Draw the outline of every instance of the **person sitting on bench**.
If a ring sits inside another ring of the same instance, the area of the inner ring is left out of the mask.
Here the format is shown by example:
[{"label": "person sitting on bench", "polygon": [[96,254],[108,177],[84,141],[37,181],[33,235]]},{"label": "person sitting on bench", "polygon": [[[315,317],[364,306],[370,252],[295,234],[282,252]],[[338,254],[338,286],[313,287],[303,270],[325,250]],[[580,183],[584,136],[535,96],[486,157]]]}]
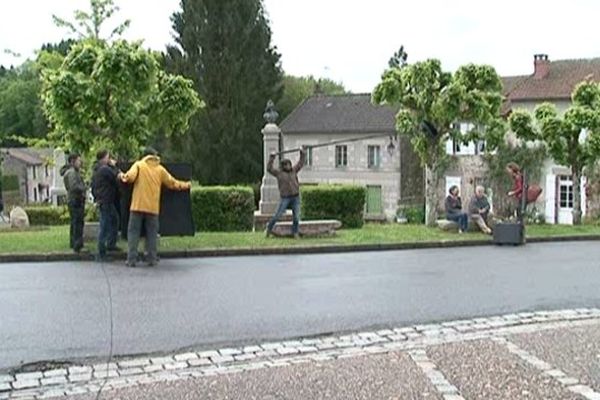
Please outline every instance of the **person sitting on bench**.
[{"label": "person sitting on bench", "polygon": [[446,199],[445,202],[446,218],[451,221],[458,223],[459,228],[458,232],[461,233],[466,232],[468,228],[468,215],[462,211],[462,203],[461,199],[459,195],[459,191],[458,186],[454,185],[449,189],[449,194]]},{"label": "person sitting on bench", "polygon": [[472,198],[469,204],[469,211],[471,220],[477,224],[483,233],[490,234],[493,232],[492,231],[487,224],[487,220],[489,215],[490,209],[490,204],[485,194],[485,190],[483,186],[477,186],[475,190],[475,194]]}]

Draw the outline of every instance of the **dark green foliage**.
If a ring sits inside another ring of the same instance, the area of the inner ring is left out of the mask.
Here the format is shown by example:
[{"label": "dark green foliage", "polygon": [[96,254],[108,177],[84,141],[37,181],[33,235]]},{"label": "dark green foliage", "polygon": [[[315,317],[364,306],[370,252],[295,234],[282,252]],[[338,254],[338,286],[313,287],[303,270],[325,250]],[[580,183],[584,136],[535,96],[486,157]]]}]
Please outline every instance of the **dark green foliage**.
[{"label": "dark green foliage", "polygon": [[24,211],[28,214],[30,225],[33,226],[49,226],[64,225],[69,223],[69,215],[67,207],[34,206],[25,206]]},{"label": "dark green foliage", "polygon": [[[28,216],[29,220],[31,226],[49,226],[68,225],[70,222],[68,207],[64,206],[56,207],[39,205],[41,206],[25,206],[24,209]],[[99,222],[99,209],[90,204],[86,205],[85,220],[87,222]]]},{"label": "dark green foliage", "polygon": [[493,192],[493,197],[494,213],[500,216],[506,216],[511,215],[516,205],[514,198],[508,197],[507,194],[511,189],[513,185],[513,181],[506,171],[506,165],[510,162],[514,162],[518,164],[527,175],[529,184],[540,184],[542,169],[544,163],[548,156],[545,148],[529,148],[524,145],[513,147],[504,144],[499,146],[494,154],[489,154],[485,155],[484,159],[488,167],[488,183],[491,187]]},{"label": "dark green foliage", "polygon": [[425,224],[425,205],[423,204],[421,205],[408,205],[400,207],[398,215],[402,215],[406,218],[408,223],[413,224]]},{"label": "dark green foliage", "polygon": [[316,186],[305,186],[301,188],[302,204],[302,215],[304,219],[336,219],[341,221],[343,228],[359,228],[363,226],[364,221],[363,217],[366,199],[366,188],[361,186],[345,185],[318,185]]},{"label": "dark green foliage", "polygon": [[315,79],[313,76],[301,77],[286,75],[283,80],[283,96],[276,106],[280,116],[281,122],[299,105],[307,98],[316,94],[332,95],[343,94],[347,92],[342,84],[325,78]]},{"label": "dark green foliage", "polygon": [[15,191],[19,190],[19,181],[18,176],[14,175],[1,175],[0,189],[1,187],[2,191]]},{"label": "dark green foliage", "polygon": [[222,186],[215,186],[211,187],[205,187],[193,188],[191,192],[192,204],[192,213],[196,229],[199,231],[247,231],[252,230],[254,212],[255,208],[254,203],[254,194],[251,187],[239,186],[224,187]]},{"label": "dark green foliage", "polygon": [[204,184],[231,184],[256,182],[262,175],[263,170],[262,141],[261,130],[264,125],[263,115],[266,103],[270,98],[277,104],[282,94],[280,56],[271,43],[271,32],[264,8],[261,0],[181,0],[179,10],[172,17],[176,45],[168,47],[165,62],[168,69],[194,80],[195,87],[207,106],[193,119],[187,136],[164,144],[163,153],[168,154],[170,158],[189,161],[193,164],[195,178]]}]

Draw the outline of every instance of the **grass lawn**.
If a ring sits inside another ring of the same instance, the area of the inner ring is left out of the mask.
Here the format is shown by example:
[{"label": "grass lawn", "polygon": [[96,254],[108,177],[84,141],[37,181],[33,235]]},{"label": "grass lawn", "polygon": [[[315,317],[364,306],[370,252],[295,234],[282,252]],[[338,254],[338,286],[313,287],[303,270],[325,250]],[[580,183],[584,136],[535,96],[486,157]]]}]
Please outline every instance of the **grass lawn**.
[{"label": "grass lawn", "polygon": [[[377,224],[367,224],[362,229],[346,230],[341,230],[336,237],[304,239],[299,240],[287,239],[265,238],[263,233],[242,232],[222,233],[199,233],[194,237],[171,237],[161,239],[160,249],[165,250],[187,250],[210,249],[243,248],[297,247],[319,245],[337,245],[399,243],[433,241],[474,240],[487,239],[485,235],[477,233],[469,233],[462,235],[454,233],[445,233],[436,228],[429,228],[417,225]],[[55,253],[68,252],[68,227],[63,226],[37,230],[14,232],[0,229],[0,254]],[[527,227],[527,237],[542,237],[580,235],[600,235],[600,226],[591,225],[569,226],[540,225]],[[95,243],[88,243],[86,247],[91,250],[95,250]],[[120,246],[125,247],[124,243]]]}]

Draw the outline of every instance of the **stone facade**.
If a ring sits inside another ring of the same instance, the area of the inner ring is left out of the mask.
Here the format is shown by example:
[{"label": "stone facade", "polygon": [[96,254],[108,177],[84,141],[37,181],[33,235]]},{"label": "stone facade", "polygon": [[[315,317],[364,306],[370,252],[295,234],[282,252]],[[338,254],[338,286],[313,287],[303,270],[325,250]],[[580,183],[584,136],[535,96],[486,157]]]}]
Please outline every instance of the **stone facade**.
[{"label": "stone facade", "polygon": [[[321,147],[313,149],[307,164],[298,176],[302,184],[351,184],[370,187],[381,187],[382,215],[367,215],[367,219],[380,217],[391,220],[395,217],[398,206],[403,200],[403,188],[410,191],[404,196],[411,201],[422,196],[422,170],[409,144],[406,140],[395,141],[395,150],[391,155],[386,151],[390,140],[385,137],[341,144],[347,146],[347,165],[343,167],[336,167],[336,146]],[[288,134],[284,132],[284,150],[301,147],[303,145],[316,145],[344,139],[352,139],[362,136],[369,136],[368,132],[357,134],[329,133],[294,133]],[[369,146],[378,146],[381,159],[379,167],[369,167],[368,162]],[[299,154],[292,154],[288,157],[294,162],[298,160]],[[411,168],[401,169],[401,165],[413,166]],[[411,178],[410,171],[417,171],[415,176]],[[407,182],[403,187],[402,182],[404,178]]]}]

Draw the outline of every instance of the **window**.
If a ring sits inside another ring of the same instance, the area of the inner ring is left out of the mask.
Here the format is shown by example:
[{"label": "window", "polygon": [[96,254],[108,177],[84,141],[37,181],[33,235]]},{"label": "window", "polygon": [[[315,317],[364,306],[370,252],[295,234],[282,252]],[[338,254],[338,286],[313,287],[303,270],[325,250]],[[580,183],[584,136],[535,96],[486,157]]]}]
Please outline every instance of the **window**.
[{"label": "window", "polygon": [[49,177],[49,169],[47,164],[45,167],[45,177]]},{"label": "window", "polygon": [[485,140],[480,140],[475,143],[475,154],[477,155],[481,155],[485,153],[486,149],[486,144]]},{"label": "window", "polygon": [[571,176],[559,176],[559,202],[560,208],[573,208],[573,184]]},{"label": "window", "polygon": [[346,145],[342,145],[340,146],[336,146],[335,149],[335,164],[336,168],[345,167],[346,167],[348,163],[347,156],[347,147]]},{"label": "window", "polygon": [[38,167],[34,166],[32,168],[32,177],[34,180],[37,179],[37,168]]},{"label": "window", "polygon": [[381,165],[381,147],[377,145],[371,145],[369,146],[368,147],[368,168],[375,169],[375,168],[379,168]]},{"label": "window", "polygon": [[308,147],[306,150],[306,160],[305,165],[309,167],[313,165],[313,149],[312,147]]},{"label": "window", "polygon": [[456,140],[457,139],[453,139],[453,155],[457,155],[461,153],[461,142]]},{"label": "window", "polygon": [[[34,189],[33,187],[34,202],[38,202],[38,190],[36,186]],[[35,171],[35,166],[34,169]]]}]

